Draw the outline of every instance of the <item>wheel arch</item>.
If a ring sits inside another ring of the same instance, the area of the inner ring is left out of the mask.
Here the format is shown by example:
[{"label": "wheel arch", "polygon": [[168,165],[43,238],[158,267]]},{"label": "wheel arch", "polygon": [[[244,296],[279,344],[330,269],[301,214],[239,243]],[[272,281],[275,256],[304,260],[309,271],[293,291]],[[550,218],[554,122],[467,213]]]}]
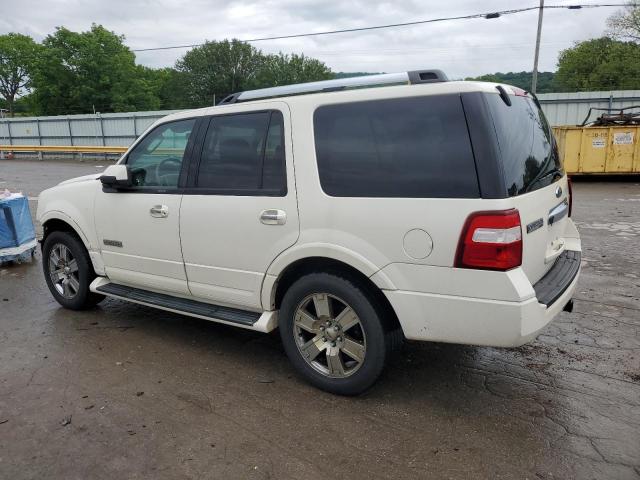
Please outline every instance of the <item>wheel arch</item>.
[{"label": "wheel arch", "polygon": [[[287,290],[296,280],[310,273],[319,272],[337,274],[347,278],[358,285],[375,298],[385,311],[389,323],[388,328],[392,329],[401,328],[397,315],[391,304],[382,291],[385,285],[378,285],[368,276],[357,268],[339,259],[323,256],[310,256],[295,260],[284,268],[273,280],[269,289],[269,309],[278,309]],[[386,277],[381,281],[385,284]]]},{"label": "wheel arch", "polygon": [[41,218],[40,222],[42,226],[42,243],[49,234],[55,231],[64,231],[73,233],[80,239],[87,250],[90,251],[90,243],[87,237],[80,227],[72,218],[61,212],[51,212],[46,214]]},{"label": "wheel arch", "polygon": [[41,245],[43,245],[46,238],[50,233],[57,231],[69,232],[78,237],[89,254],[90,261],[94,271],[98,275],[105,275],[105,269],[100,252],[92,250],[90,241],[80,226],[70,217],[62,212],[54,211],[56,212],[49,212],[41,217],[40,221],[42,232]]}]

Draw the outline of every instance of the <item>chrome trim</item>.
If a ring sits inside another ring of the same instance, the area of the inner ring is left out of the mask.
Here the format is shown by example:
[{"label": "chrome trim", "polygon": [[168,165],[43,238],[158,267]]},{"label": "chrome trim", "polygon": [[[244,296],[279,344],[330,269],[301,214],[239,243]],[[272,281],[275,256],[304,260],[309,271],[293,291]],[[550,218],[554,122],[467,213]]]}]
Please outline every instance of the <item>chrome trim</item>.
[{"label": "chrome trim", "polygon": [[409,84],[409,76],[407,72],[402,73],[380,74],[374,75],[312,82],[267,88],[262,89],[245,91],[239,94],[238,101],[244,101],[272,97],[317,92],[327,89],[370,86],[386,84]]},{"label": "chrome trim", "polygon": [[156,205],[150,208],[150,215],[153,217],[160,218],[164,218],[168,217],[169,211],[168,206],[164,205]]},{"label": "chrome trim", "polygon": [[542,217],[530,223],[526,226],[526,230],[527,234],[531,233],[539,229],[544,225],[544,221]]},{"label": "chrome trim", "polygon": [[561,186],[557,186],[555,190],[555,195],[558,199],[559,198],[562,196],[563,190]]},{"label": "chrome trim", "polygon": [[550,226],[554,224],[558,220],[562,218],[568,214],[568,202],[566,197],[562,202],[555,207],[549,211],[549,215],[548,224]]},{"label": "chrome trim", "polygon": [[283,210],[273,209],[261,211],[260,220],[262,224],[269,225],[284,225],[286,222],[286,214]]}]

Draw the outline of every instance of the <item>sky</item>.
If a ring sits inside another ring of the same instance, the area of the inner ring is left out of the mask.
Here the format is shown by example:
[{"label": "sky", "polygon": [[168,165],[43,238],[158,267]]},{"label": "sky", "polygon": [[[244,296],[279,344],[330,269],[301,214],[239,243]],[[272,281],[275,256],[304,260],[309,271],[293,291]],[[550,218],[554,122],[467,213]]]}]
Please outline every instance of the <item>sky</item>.
[{"label": "sky", "polygon": [[[133,49],[198,43],[229,38],[244,39],[406,22],[534,6],[538,5],[538,0],[489,0],[479,1],[406,0],[398,1],[368,0],[265,0],[261,1],[205,0],[176,1],[164,0],[56,0],[44,1],[22,0],[1,0],[0,33],[17,32],[30,35],[39,41],[60,25],[76,31],[87,30],[93,22],[125,36],[125,43]],[[440,67],[451,79],[503,71],[532,70],[537,23],[537,10],[489,20],[483,19],[462,20],[345,34],[252,43],[266,53],[301,53],[324,61],[334,71],[392,72]],[[545,10],[539,64],[539,71],[555,71],[559,52],[577,42],[600,36],[606,31],[606,20],[617,8],[594,8],[578,10]],[[187,49],[136,53],[138,63],[153,67],[172,66]],[[546,0],[546,5],[568,5],[578,3],[598,3],[598,0]]]}]

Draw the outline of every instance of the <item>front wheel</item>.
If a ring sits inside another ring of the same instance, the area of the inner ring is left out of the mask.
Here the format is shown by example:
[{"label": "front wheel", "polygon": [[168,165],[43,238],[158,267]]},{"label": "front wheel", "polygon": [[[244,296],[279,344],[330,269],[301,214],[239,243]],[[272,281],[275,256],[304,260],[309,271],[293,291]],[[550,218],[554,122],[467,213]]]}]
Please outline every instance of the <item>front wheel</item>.
[{"label": "front wheel", "polygon": [[288,290],[283,299],[279,316],[279,328],[285,351],[296,369],[305,379],[320,389],[343,395],[357,395],[370,388],[380,375],[384,367],[390,342],[389,335],[384,327],[383,308],[366,290],[349,279],[333,273],[312,273],[297,280]]},{"label": "front wheel", "polygon": [[93,306],[100,302],[104,297],[89,291],[90,284],[96,277],[91,264],[88,253],[79,239],[71,233],[58,231],[47,235],[43,245],[43,267],[46,283],[54,297],[63,307],[74,310],[82,310]]}]

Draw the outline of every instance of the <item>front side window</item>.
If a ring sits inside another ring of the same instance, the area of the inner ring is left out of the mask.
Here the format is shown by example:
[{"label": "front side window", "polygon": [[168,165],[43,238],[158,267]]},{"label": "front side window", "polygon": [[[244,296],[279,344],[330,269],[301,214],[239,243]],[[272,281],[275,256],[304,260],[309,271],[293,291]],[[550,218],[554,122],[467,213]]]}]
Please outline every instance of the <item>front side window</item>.
[{"label": "front side window", "polygon": [[280,111],[265,111],[213,117],[205,137],[196,183],[196,188],[215,190],[222,194],[226,192],[253,195],[285,195],[286,188],[283,117]]},{"label": "front side window", "polygon": [[460,95],[436,95],[430,96],[370,101],[320,106],[314,114],[314,126],[316,153],[321,187],[329,196],[344,197],[395,197],[414,198],[445,197],[472,198],[480,196],[475,164]]},{"label": "front side window", "polygon": [[141,187],[177,187],[183,159],[190,135],[195,125],[195,119],[189,119],[163,124],[157,127],[146,136],[129,154],[126,162],[132,175],[133,185]]}]

